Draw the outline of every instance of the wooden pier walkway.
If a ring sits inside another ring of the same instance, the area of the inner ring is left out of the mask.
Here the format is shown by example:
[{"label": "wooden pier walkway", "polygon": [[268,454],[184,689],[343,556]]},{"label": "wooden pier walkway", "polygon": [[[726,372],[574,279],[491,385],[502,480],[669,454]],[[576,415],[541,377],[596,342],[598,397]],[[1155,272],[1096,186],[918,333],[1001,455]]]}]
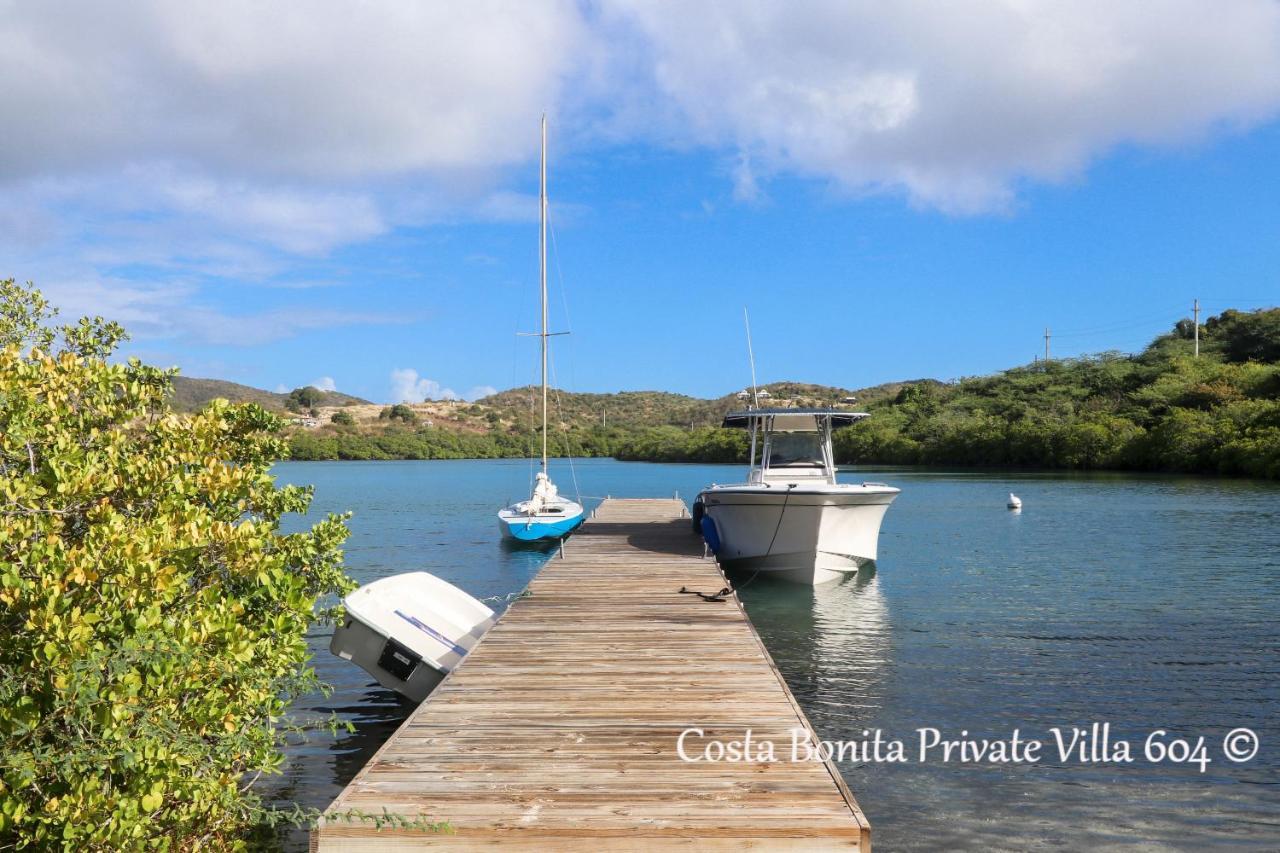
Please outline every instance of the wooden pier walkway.
[{"label": "wooden pier walkway", "polygon": [[[685,849],[870,849],[870,826],[833,764],[790,761],[792,729],[812,730],[734,595],[716,603],[678,592],[683,587],[712,593],[727,584],[713,559],[703,559],[701,540],[691,533],[683,504],[676,500],[607,500],[564,547],[563,558],[552,558],[480,643],[373,757],[327,811],[349,816],[324,820],[311,836],[312,851],[404,851],[438,847],[469,849],[495,846],[566,851]],[[778,760],[770,763],[683,762],[677,752],[677,738],[688,728],[703,728],[705,739],[690,738],[685,751],[696,755],[711,740],[773,740]],[[448,822],[445,834],[405,825],[379,828],[359,814]]]}]

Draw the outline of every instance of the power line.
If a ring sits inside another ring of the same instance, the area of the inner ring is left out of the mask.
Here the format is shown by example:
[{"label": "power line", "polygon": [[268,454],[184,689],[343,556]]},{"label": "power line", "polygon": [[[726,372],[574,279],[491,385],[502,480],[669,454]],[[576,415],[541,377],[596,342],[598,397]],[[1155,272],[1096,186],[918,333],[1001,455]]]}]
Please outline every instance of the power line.
[{"label": "power line", "polygon": [[1118,318],[1097,326],[1054,333],[1056,337],[1074,337],[1093,336],[1106,333],[1125,330],[1166,320],[1173,315],[1174,321],[1183,317],[1182,309],[1172,306],[1157,313],[1146,314],[1140,317]]}]

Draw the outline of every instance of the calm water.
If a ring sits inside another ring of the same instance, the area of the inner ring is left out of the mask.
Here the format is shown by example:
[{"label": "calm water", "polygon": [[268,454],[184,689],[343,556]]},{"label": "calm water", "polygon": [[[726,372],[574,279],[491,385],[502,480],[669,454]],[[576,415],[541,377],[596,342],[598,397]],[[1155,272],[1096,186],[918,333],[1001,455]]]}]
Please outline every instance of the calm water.
[{"label": "calm water", "polygon": [[[1280,568],[1280,488],[1272,484],[1168,477],[979,474],[866,469],[841,478],[885,480],[904,490],[885,518],[877,573],[817,590],[757,580],[741,592],[754,623],[822,739],[854,741],[875,730],[907,742],[910,764],[842,762],[841,769],[872,823],[877,850],[1102,848],[1128,850],[1199,849],[1280,849]],[[544,556],[502,547],[493,514],[505,501],[528,490],[528,463],[508,461],[434,461],[430,462],[286,463],[277,468],[282,480],[316,485],[313,513],[352,509],[349,569],[360,582],[403,571],[426,569],[481,597],[517,592],[537,572]],[[393,693],[377,688],[358,668],[327,654],[327,632],[312,638],[318,671],[336,690],[300,703],[299,713],[338,716],[357,725],[356,735],[314,737],[291,750],[280,797],[323,809],[409,712]],[[591,459],[576,466],[583,494],[690,498],[705,483],[737,479],[738,467],[642,464]],[[919,727],[938,728],[945,737],[1009,738],[1014,729],[1047,742],[1039,763],[1009,766],[914,760]],[[1049,729],[1109,721],[1113,737],[1133,744],[1135,763],[1110,767],[1059,759]],[[1155,728],[1206,739],[1209,767],[1147,763],[1142,744]],[[1232,765],[1222,757],[1221,738],[1237,726],[1256,730],[1263,745],[1252,762]],[[1003,508],[1009,490],[1023,497],[1026,509],[1018,515]],[[563,491],[573,492],[567,467],[552,468]]]}]

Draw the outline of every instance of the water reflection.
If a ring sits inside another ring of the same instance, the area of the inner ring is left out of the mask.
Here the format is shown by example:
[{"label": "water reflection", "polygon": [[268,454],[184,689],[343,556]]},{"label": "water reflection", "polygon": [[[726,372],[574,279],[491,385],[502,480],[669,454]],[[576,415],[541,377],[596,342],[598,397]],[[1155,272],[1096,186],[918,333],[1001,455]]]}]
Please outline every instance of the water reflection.
[{"label": "water reflection", "polygon": [[[355,685],[362,677],[342,682],[330,699],[338,700],[330,704],[321,696],[310,697],[295,704],[293,717],[295,722],[314,726],[308,734],[292,736],[288,750],[289,764],[284,775],[267,780],[258,788],[268,802],[285,809],[296,803],[310,809],[325,809],[395,730],[406,720],[415,706],[395,693],[372,682]],[[286,851],[308,850],[308,828],[282,826],[277,835],[278,844]],[[341,724],[351,723],[354,732],[341,728],[335,736],[327,727],[335,719]],[[318,658],[317,664],[328,663]]]},{"label": "water reflection", "polygon": [[332,755],[331,776],[335,787],[340,790],[368,761],[383,744],[404,722],[417,706],[396,693],[371,682],[367,688],[362,701],[356,705],[337,706],[331,709],[341,717],[353,721],[355,732],[342,732],[327,748]]},{"label": "water reflection", "polygon": [[557,550],[561,543],[557,540],[533,540],[527,541],[499,535],[499,546],[504,554],[530,554],[547,555]]},{"label": "water reflection", "polygon": [[760,577],[740,588],[740,596],[756,628],[801,704],[807,708],[822,737],[835,737],[845,729],[858,730],[870,720],[868,710],[880,707],[891,662],[892,644],[888,606],[874,565],[840,582],[813,587]]}]

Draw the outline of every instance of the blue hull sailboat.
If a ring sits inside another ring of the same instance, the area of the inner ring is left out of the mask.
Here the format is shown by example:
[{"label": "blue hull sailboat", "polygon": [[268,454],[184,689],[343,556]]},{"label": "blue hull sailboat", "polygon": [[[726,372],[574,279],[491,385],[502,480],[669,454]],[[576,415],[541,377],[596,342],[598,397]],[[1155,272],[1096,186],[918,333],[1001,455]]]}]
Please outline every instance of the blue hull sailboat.
[{"label": "blue hull sailboat", "polygon": [[575,529],[584,521],[584,511],[582,506],[574,501],[559,497],[555,492],[555,487],[544,472],[539,472],[533,496],[530,500],[519,502],[499,511],[499,520],[503,533],[510,538],[526,542],[534,542],[561,539]]},{"label": "blue hull sailboat", "polygon": [[538,335],[541,343],[542,441],[541,470],[537,473],[531,497],[500,510],[498,514],[499,524],[504,536],[524,542],[554,541],[562,538],[578,527],[585,519],[585,512],[580,503],[560,496],[548,473],[548,341],[547,260],[546,123],[544,115],[541,127],[542,138],[540,180],[540,244],[541,331]]}]

